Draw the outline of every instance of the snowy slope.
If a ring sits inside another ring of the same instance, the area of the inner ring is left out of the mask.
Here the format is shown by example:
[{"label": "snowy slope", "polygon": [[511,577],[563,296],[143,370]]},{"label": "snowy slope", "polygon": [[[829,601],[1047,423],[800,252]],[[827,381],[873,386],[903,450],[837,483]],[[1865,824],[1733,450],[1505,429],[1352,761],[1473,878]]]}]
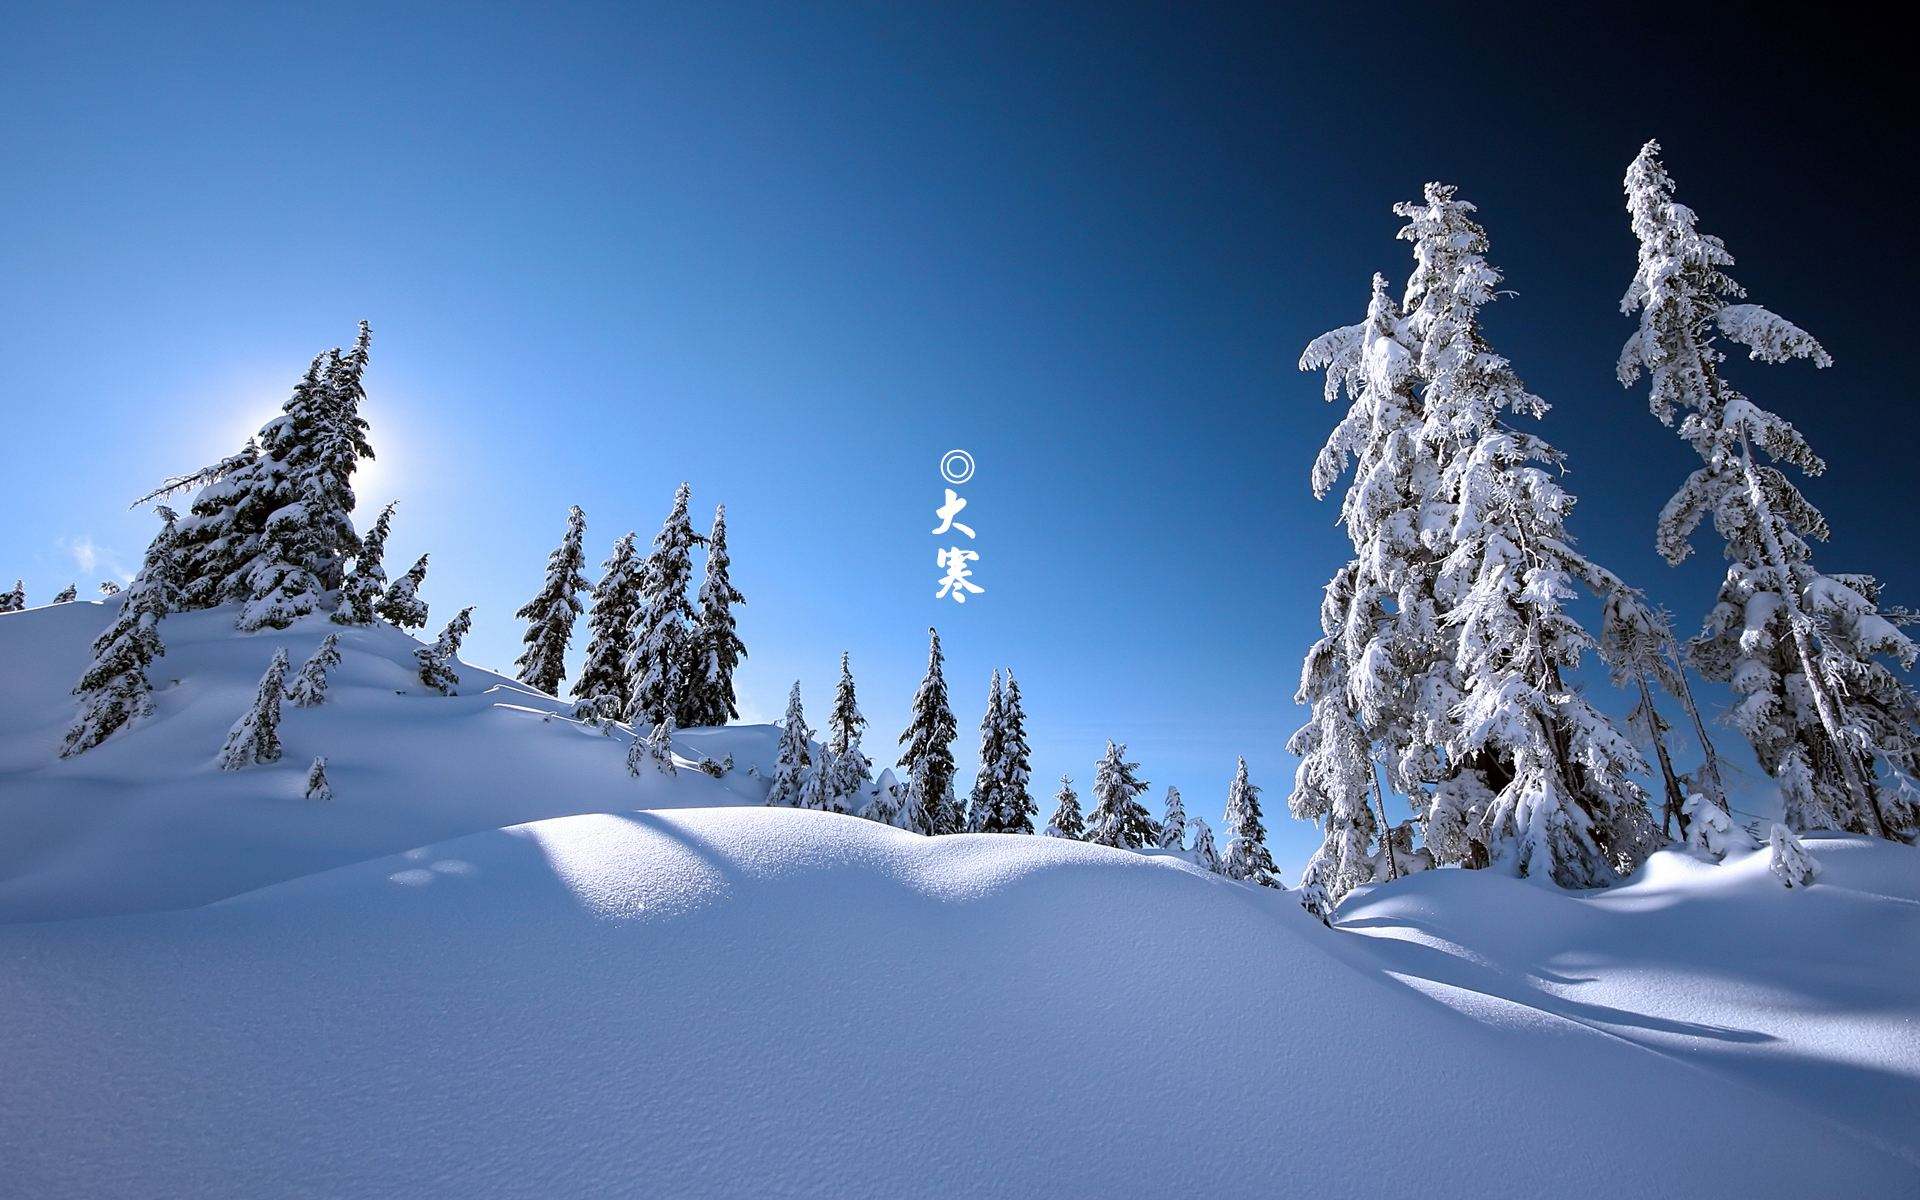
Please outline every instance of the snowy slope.
[{"label": "snowy slope", "polygon": [[[201,910],[0,929],[1,1155],[20,1194],[214,1196],[1036,1196],[1888,1196],[1912,1194],[1920,1170],[1910,1129],[1900,1146],[1815,1112],[1795,1082],[1805,1070],[1870,1089],[1877,1105],[1910,1115],[1919,1096],[1912,975],[1884,971],[1877,1000],[1907,1013],[1907,1032],[1819,1060],[1810,1040],[1781,1055],[1794,1074],[1777,1085],[1717,1068],[1724,1043],[1763,1044],[1710,1009],[1650,1052],[1628,1008],[1667,988],[1667,948],[1614,940],[1577,971],[1622,982],[1568,1015],[1477,989],[1517,965],[1490,958],[1475,977],[1436,983],[1399,946],[1320,928],[1284,894],[1235,885],[1171,860],[1043,839],[980,835],[931,840],[828,813],[744,808],[568,817],[469,837],[260,891]],[[1551,893],[1456,875],[1452,896],[1417,898],[1398,937],[1480,918],[1498,956],[1561,914]],[[1801,947],[1760,918],[1708,928],[1762,941],[1693,975],[1737,991],[1771,987],[1773,955]],[[1914,962],[1911,887],[1848,954]],[[1750,873],[1701,897],[1667,897],[1691,919],[1713,923],[1716,904],[1770,912],[1772,886]],[[1911,850],[1859,849],[1863,870],[1912,879]],[[1794,896],[1824,921],[1855,899]]]},{"label": "snowy slope", "polygon": [[[1825,868],[1815,887],[1786,892],[1758,855],[1720,867],[1663,852],[1628,886],[1579,896],[1478,872],[1438,871],[1355,893],[1328,931],[1283,893],[1231,883],[1176,859],[1023,836],[920,837],[843,816],[765,807],[745,765],[772,757],[767,727],[682,733],[682,754],[735,754],[734,777],[626,775],[624,742],[546,715],[562,706],[466,665],[459,698],[423,694],[411,672],[413,641],[392,629],[348,630],[328,706],[285,710],[281,764],[224,774],[211,759],[277,645],[299,664],[332,625],[239,637],[222,611],[168,618],[156,717],[76,760],[54,761],[71,684],[107,606],[81,603],[0,616],[0,916],[0,1125],[0,1196],[1165,1196],[1894,1196],[1920,1193],[1920,850],[1853,838],[1810,839]],[[322,806],[299,797],[306,762],[326,753],[338,799]]]},{"label": "snowy slope", "polygon": [[[571,813],[760,801],[766,784],[745,774],[749,764],[771,764],[777,731],[765,726],[683,731],[675,749],[684,758],[735,756],[736,773],[722,781],[685,768],[670,780],[652,773],[637,780],[625,772],[626,735],[605,736],[560,716],[571,708],[508,679],[463,663],[457,697],[442,697],[419,684],[412,653],[420,643],[392,626],[344,629],[317,615],[284,630],[238,635],[231,608],[175,615],[160,624],[166,653],[149,672],[156,689],[154,717],[68,761],[55,754],[75,707],[68,691],[87,663],[89,642],[111,618],[115,601],[71,603],[0,616],[0,922],[137,911],[202,904],[287,879],[471,832]],[[329,703],[312,710],[283,706],[283,759],[272,765],[225,773],[214,762],[227,730],[247,706],[275,648],[286,647],[295,672],[328,632],[340,632],[343,660],[332,676]],[[319,806],[301,799],[306,769],[324,754],[336,800]]]}]

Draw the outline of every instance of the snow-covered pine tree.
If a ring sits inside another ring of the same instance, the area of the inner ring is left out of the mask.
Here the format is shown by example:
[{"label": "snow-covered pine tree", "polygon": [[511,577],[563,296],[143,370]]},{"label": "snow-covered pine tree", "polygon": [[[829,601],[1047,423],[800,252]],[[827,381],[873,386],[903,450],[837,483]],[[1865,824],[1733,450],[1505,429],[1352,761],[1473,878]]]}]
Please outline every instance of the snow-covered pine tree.
[{"label": "snow-covered pine tree", "polygon": [[644,735],[636,735],[629,747],[627,766],[630,775],[639,776],[644,765],[651,765],[653,769],[668,775],[677,775],[677,767],[672,758],[672,739],[677,729],[671,716],[655,725]]},{"label": "snow-covered pine tree", "polygon": [[313,760],[306,777],[304,788],[304,798],[309,801],[326,802],[333,800],[333,794],[326,772],[326,757],[318,756]]},{"label": "snow-covered pine tree", "polygon": [[176,568],[175,549],[176,526],[172,511],[160,505],[163,527],[147,548],[145,559],[112,623],[91,643],[92,660],[72,691],[81,700],[78,717],[65,736],[60,753],[63,758],[89,750],[117,730],[152,712],[151,685],[145,673],[154,658],[165,654],[157,626],[169,610],[168,597],[176,591],[171,573]]},{"label": "snow-covered pine tree", "polygon": [[1197,864],[1217,874],[1224,874],[1224,865],[1217,851],[1212,830],[1202,817],[1196,815],[1189,818],[1189,824],[1192,830],[1192,847],[1190,853]]},{"label": "snow-covered pine tree", "polygon": [[1920,697],[1889,664],[1910,670],[1920,649],[1898,628],[1911,614],[1879,608],[1879,584],[1869,575],[1826,575],[1814,565],[1809,542],[1827,537],[1827,521],[1785,473],[1786,466],[1819,476],[1826,466],[1791,424],[1738,392],[1721,374],[1720,337],[1747,348],[1750,359],[1770,364],[1803,357],[1824,368],[1832,359],[1813,336],[1763,307],[1743,302],[1746,291],[1725,272],[1735,261],[1718,238],[1697,231],[1695,213],[1677,201],[1656,142],[1648,142],[1624,179],[1628,210],[1640,246],[1637,271],[1622,301],[1622,312],[1639,315],[1639,327],[1623,348],[1618,373],[1623,386],[1649,375],[1651,411],[1693,447],[1703,461],[1661,513],[1655,545],[1672,564],[1685,560],[1698,524],[1710,514],[1731,562],[1717,602],[1692,646],[1692,659],[1708,679],[1729,683],[1740,698],[1732,718],[1782,792],[1787,824],[1797,830],[1832,828],[1912,841],[1920,821],[1913,776],[1920,754]]},{"label": "snow-covered pine tree", "polygon": [[1755,848],[1754,842],[1745,829],[1735,823],[1730,814],[1702,793],[1692,793],[1683,805],[1688,844],[1693,850],[1718,860],[1731,853],[1746,852]]},{"label": "snow-covered pine tree", "polygon": [[980,727],[981,736],[978,771],[970,793],[967,810],[967,829],[972,832],[984,831],[993,819],[999,802],[999,783],[998,774],[1001,764],[1004,729],[1000,672],[996,668],[992,674],[988,701]]},{"label": "snow-covered pine tree", "polygon": [[468,606],[460,611],[446,626],[432,645],[419,648],[415,652],[421,683],[443,695],[456,695],[455,687],[460,680],[456,670],[457,656],[462,640],[470,629],[473,606]]},{"label": "snow-covered pine tree", "polygon": [[25,596],[23,580],[16,579],[16,583],[10,591],[0,592],[0,613],[8,613],[24,611],[27,606]]},{"label": "snow-covered pine tree", "polygon": [[698,598],[698,612],[690,643],[692,655],[687,677],[686,707],[689,723],[705,726],[721,726],[739,717],[733,675],[740,660],[746,657],[745,647],[737,633],[732,607],[746,602],[744,596],[732,585],[726,540],[725,505],[717,507],[707,544],[704,575]]},{"label": "snow-covered pine tree", "polygon": [[1183,850],[1188,821],[1181,796],[1177,787],[1169,785],[1164,802],[1166,817],[1160,822],[1157,843],[1161,849]]},{"label": "snow-covered pine tree", "polygon": [[812,731],[806,726],[799,682],[794,682],[782,722],[775,771],[766,801],[768,805],[794,806],[800,803],[810,758],[808,744]]},{"label": "snow-covered pine tree", "polygon": [[1243,757],[1238,760],[1236,774],[1231,784],[1224,815],[1229,841],[1224,860],[1224,873],[1232,878],[1271,887],[1280,887],[1277,868],[1265,843],[1265,830],[1258,796],[1261,789],[1250,782],[1247,766]]},{"label": "snow-covered pine tree", "polygon": [[654,541],[642,575],[642,591],[624,669],[631,691],[627,719],[635,728],[656,724],[670,714],[678,716],[686,705],[690,640],[696,617],[687,595],[691,574],[691,549],[701,541],[688,520],[690,486],[684,482],[677,489],[671,511]]},{"label": "snow-covered pine tree", "polygon": [[913,827],[926,834],[946,834],[960,831],[960,813],[948,809],[945,797],[951,793],[955,766],[951,746],[957,734],[957,724],[950,708],[943,672],[943,657],[937,631],[931,628],[928,669],[912,700],[910,724],[898,739],[905,749],[900,761],[908,770]]},{"label": "snow-covered pine tree", "polygon": [[77,584],[71,583],[55,595],[52,603],[59,604],[73,602],[77,599]]},{"label": "snow-covered pine tree", "polygon": [[384,552],[391,528],[391,518],[398,501],[391,501],[382,508],[369,532],[360,539],[351,570],[342,585],[340,602],[330,618],[335,622],[350,625],[372,625],[377,617],[377,608],[388,582],[384,566]]},{"label": "snow-covered pine tree", "polygon": [[581,719],[616,721],[624,716],[630,700],[625,663],[631,644],[632,628],[640,601],[642,564],[634,550],[635,533],[628,532],[617,539],[603,567],[602,577],[591,593],[591,609],[588,615],[589,640],[581,671],[572,692],[577,701],[575,716]]},{"label": "snow-covered pine tree", "polygon": [[841,672],[827,726],[828,742],[833,761],[832,792],[840,812],[861,812],[871,784],[872,765],[861,748],[861,734],[867,722],[858,707],[848,653],[842,652]]},{"label": "snow-covered pine tree", "polygon": [[1791,830],[1776,822],[1772,825],[1769,843],[1770,853],[1769,870],[1789,889],[1799,886],[1803,887],[1813,883],[1819,872],[1818,862],[1800,839]]},{"label": "snow-covered pine tree", "polygon": [[[1369,734],[1353,704],[1353,684],[1358,678],[1348,658],[1348,623],[1360,610],[1353,603],[1355,582],[1365,571],[1358,561],[1339,570],[1325,590],[1321,611],[1322,637],[1308,652],[1295,702],[1309,705],[1311,717],[1290,739],[1287,749],[1300,758],[1288,804],[1292,816],[1318,824],[1323,839],[1302,872],[1302,885],[1318,887],[1334,905],[1354,887],[1374,881],[1372,843],[1379,831],[1371,801],[1375,780]],[[1379,714],[1391,721],[1401,714],[1384,710]]]},{"label": "snow-covered pine tree", "polygon": [[1070,777],[1063,774],[1060,779],[1060,786],[1055,797],[1056,806],[1044,832],[1045,836],[1075,840],[1085,840],[1085,825],[1077,794],[1073,789]]},{"label": "snow-covered pine tree", "polygon": [[857,810],[860,816],[878,823],[899,828],[911,828],[904,792],[891,769],[884,769],[874,781],[863,806]]},{"label": "snow-covered pine tree", "polygon": [[1146,810],[1137,799],[1150,785],[1136,776],[1140,764],[1124,761],[1125,746],[1109,740],[1104,755],[1097,765],[1093,791],[1097,806],[1088,816],[1085,840],[1097,844],[1130,849],[1139,849],[1156,844],[1158,831]]},{"label": "snow-covered pine tree", "polygon": [[428,605],[418,596],[418,590],[427,575],[429,556],[423,553],[406,573],[391,583],[382,594],[376,606],[377,615],[402,629],[417,629],[425,627],[428,617]]},{"label": "snow-covered pine tree", "polygon": [[304,664],[287,694],[287,698],[297,707],[314,707],[325,703],[329,680],[327,673],[341,661],[338,633],[329,633],[322,641],[314,653]]},{"label": "snow-covered pine tree", "polygon": [[1029,835],[1033,833],[1038,807],[1030,792],[1031,754],[1024,727],[1025,713],[1018,683],[1009,667],[1002,696],[1002,732],[999,768],[996,773],[998,784],[998,802],[985,827],[985,831]]},{"label": "snow-covered pine tree", "polygon": [[1518,875],[1548,877],[1564,886],[1598,886],[1636,865],[1654,845],[1654,827],[1635,773],[1648,769],[1640,754],[1585,697],[1562,679],[1595,643],[1565,607],[1577,579],[1599,596],[1625,585],[1576,551],[1563,525],[1574,501],[1551,474],[1563,459],[1548,443],[1511,425],[1510,418],[1542,416],[1548,408],[1488,346],[1479,327],[1479,309],[1493,300],[1501,275],[1485,260],[1486,235],[1449,185],[1428,184],[1423,202],[1395,206],[1409,222],[1400,235],[1415,246],[1416,266],[1402,307],[1422,387],[1423,435],[1444,445],[1440,491],[1453,516],[1435,592],[1449,630],[1462,699],[1452,708],[1447,750],[1462,786],[1438,789],[1426,813],[1427,846],[1441,862],[1486,863]]},{"label": "snow-covered pine tree", "polygon": [[105,597],[110,597],[119,594],[122,590],[119,584],[110,580],[104,580],[99,583],[98,588],[100,594]]},{"label": "snow-covered pine tree", "polygon": [[537,594],[515,614],[529,623],[522,641],[527,648],[516,662],[519,680],[543,693],[557,696],[566,673],[564,661],[575,623],[582,610],[579,593],[587,589],[587,582],[582,573],[585,514],[577,505],[570,507],[566,531],[561,544],[550,554],[544,582]]},{"label": "snow-covered pine tree", "polygon": [[277,735],[285,675],[289,666],[288,655],[284,648],[277,650],[260,681],[254,698],[249,708],[230,729],[217,761],[222,770],[238,770],[248,766],[275,762],[281,757],[282,749]]},{"label": "snow-covered pine tree", "polygon": [[846,812],[835,790],[837,777],[835,760],[830,745],[821,745],[802,783],[797,806],[819,811]]}]

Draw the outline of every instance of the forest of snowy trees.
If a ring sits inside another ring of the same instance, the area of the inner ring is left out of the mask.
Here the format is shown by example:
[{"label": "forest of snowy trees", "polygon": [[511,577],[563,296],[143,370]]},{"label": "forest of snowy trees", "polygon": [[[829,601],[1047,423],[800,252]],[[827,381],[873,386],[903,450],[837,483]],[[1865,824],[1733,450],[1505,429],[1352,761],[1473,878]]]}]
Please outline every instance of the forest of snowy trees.
[{"label": "forest of snowy trees", "polygon": [[[1550,408],[1486,339],[1480,317],[1501,283],[1474,206],[1440,183],[1395,208],[1414,261],[1403,289],[1375,275],[1363,318],[1312,340],[1299,361],[1344,409],[1310,473],[1316,497],[1335,493],[1353,556],[1329,580],[1296,697],[1309,714],[1287,746],[1300,759],[1286,807],[1322,836],[1301,878],[1302,901],[1324,915],[1355,887],[1434,867],[1486,868],[1578,888],[1608,885],[1673,840],[1713,858],[1766,843],[1789,883],[1814,870],[1795,834],[1830,829],[1913,842],[1920,814],[1913,778],[1920,741],[1910,610],[1884,606],[1872,575],[1824,572],[1813,559],[1827,523],[1788,472],[1818,476],[1826,466],[1789,422],[1737,391],[1725,374],[1730,344],[1758,363],[1831,362],[1812,335],[1744,297],[1725,245],[1699,230],[1650,141],[1626,173],[1627,214],[1640,251],[1620,308],[1638,322],[1618,361],[1621,385],[1647,384],[1651,412],[1699,456],[1648,534],[1669,563],[1686,559],[1709,518],[1729,566],[1690,640],[1634,586],[1576,549],[1561,455],[1546,437]],[[164,653],[159,624],[168,613],[231,606],[240,631],[278,629],[318,613],[343,626],[427,627],[426,554],[392,579],[383,560],[397,506],[388,502],[361,534],[352,477],[373,450],[361,412],[372,331],[362,322],[352,345],[314,357],[279,414],[232,456],[164,483],[141,503],[193,491],[185,516],[156,503],[160,526],[119,602],[74,690],[81,703],[59,753],[78,756],[152,711],[149,666]],[[577,625],[586,620],[584,658],[571,689],[576,721],[628,740],[628,770],[675,772],[675,732],[739,719],[734,674],[744,657],[723,504],[701,534],[684,482],[644,552],[631,530],[615,538],[594,582],[587,577],[587,514],[575,506],[526,605],[519,682],[558,697]],[[923,834],[1037,832],[1025,696],[1011,669],[991,673],[979,730],[978,768],[963,799],[954,751],[958,734],[938,631],[932,631],[895,770],[874,771],[849,656],[844,654],[824,729],[809,728],[799,682],[789,694],[765,802],[855,815]],[[1224,847],[1170,786],[1157,819],[1140,799],[1151,786],[1112,740],[1093,765],[1088,808],[1063,776],[1043,834],[1121,848],[1173,852],[1229,878],[1278,887],[1259,795],[1241,758],[1225,800]],[[223,746],[207,748],[227,770],[278,760],[280,701],[320,706],[341,647],[335,635],[296,673],[279,650]],[[1693,677],[1730,688],[1735,702],[1724,720],[1779,789],[1783,821],[1766,829],[1739,824]],[[457,695],[457,656],[474,610],[465,608],[416,654],[421,688]],[[1590,654],[1620,694],[1621,721],[1571,678]],[[310,768],[307,795],[331,796],[322,758]],[[23,586],[0,593],[0,613],[26,607]]]}]

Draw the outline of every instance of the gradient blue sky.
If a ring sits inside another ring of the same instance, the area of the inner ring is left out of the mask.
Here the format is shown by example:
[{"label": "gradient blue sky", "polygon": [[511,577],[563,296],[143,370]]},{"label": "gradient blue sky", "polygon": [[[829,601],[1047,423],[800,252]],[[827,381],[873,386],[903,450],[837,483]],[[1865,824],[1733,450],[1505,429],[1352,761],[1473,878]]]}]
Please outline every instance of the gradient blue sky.
[{"label": "gradient blue sky", "polygon": [[[494,6],[12,6],[1,54],[0,378],[7,494],[0,573],[25,576],[31,600],[131,568],[153,525],[126,504],[160,478],[226,454],[279,405],[308,358],[370,318],[376,332],[367,411],[380,459],[359,488],[363,506],[400,498],[390,563],[431,550],[435,627],[459,604],[478,604],[468,658],[505,668],[520,649],[515,620],[573,503],[586,509],[594,563],[621,530],[651,535],[682,478],[702,515],[727,502],[749,659],[739,679],[751,716],[772,717],[797,676],[818,719],[842,648],[852,652],[875,759],[886,759],[924,662],[926,626],[942,628],[968,772],[989,668],[1011,663],[1027,694],[1043,812],[1063,770],[1085,790],[1105,738],[1125,740],[1158,797],[1173,782],[1192,810],[1217,819],[1236,753],[1266,786],[1273,846],[1292,879],[1315,836],[1284,816],[1294,685],[1324,580],[1347,554],[1332,508],[1308,495],[1307,466],[1335,416],[1293,363],[1307,338],[1362,315],[1370,272],[1407,273],[1389,206],[1439,177],[1479,204],[1514,295],[1488,317],[1494,341],[1555,407],[1542,432],[1570,455],[1584,545],[1693,622],[1712,600],[1719,548],[1674,571],[1651,552],[1653,516],[1687,469],[1686,452],[1611,375],[1627,325],[1615,309],[1634,262],[1618,180],[1643,139],[1660,136],[1685,197],[1731,245],[1755,297],[1813,328],[1840,365],[1738,372],[1750,392],[1798,421],[1836,469],[1809,489],[1837,526],[1826,564],[1881,572],[1895,601],[1920,601],[1911,537],[1913,420],[1894,305],[1915,262],[1906,125],[1870,50],[1803,28],[1774,36],[1670,9],[1657,21],[1479,13],[1452,29],[1430,8],[1373,7],[1365,21],[1266,8],[966,6],[574,6],[543,14]],[[987,594],[962,609],[933,598],[937,459],[954,446],[979,460],[968,496]]]}]

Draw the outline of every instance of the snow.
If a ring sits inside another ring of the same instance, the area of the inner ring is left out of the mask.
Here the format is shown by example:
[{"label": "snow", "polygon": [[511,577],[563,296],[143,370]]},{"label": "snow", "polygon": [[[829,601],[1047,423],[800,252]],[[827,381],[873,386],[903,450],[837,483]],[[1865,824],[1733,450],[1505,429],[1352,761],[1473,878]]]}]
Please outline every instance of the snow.
[{"label": "snow", "polygon": [[[413,638],[304,620],[285,632],[236,636],[229,610],[167,618],[153,718],[73,760],[53,762],[71,681],[110,604],[72,604],[0,618],[0,899],[12,924],[0,928],[0,1193],[40,1196],[1163,1196],[1170,1195],[1738,1197],[1911,1194],[1920,1178],[1920,850],[1851,836],[1808,837],[1819,879],[1789,892],[1770,874],[1766,850],[1713,866],[1669,850],[1610,892],[1569,893],[1480,871],[1435,870],[1353,892],[1329,930],[1299,908],[1296,893],[1234,883],[1166,852],[1134,853],[1055,838],[981,834],[929,838],[837,814],[760,805],[774,730],[683,731],[681,753],[735,754],[734,776],[625,774],[625,743],[553,716],[566,706],[463,663],[459,698],[426,695],[411,672]],[[344,653],[323,707],[283,709],[281,762],[223,775],[212,758],[276,646],[300,661],[334,630]],[[307,766],[324,753],[334,802],[301,799]]]}]

